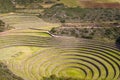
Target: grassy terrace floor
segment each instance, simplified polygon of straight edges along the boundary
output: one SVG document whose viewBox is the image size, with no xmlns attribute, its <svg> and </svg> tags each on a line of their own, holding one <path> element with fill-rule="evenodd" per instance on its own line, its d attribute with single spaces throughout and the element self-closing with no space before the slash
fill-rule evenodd
<svg viewBox="0 0 120 80">
<path fill-rule="evenodd" d="M 7 63 L 8 68 L 17 75 L 18 75 L 26 80 L 42 80 L 42 77 L 46 76 L 50 77 L 49 76 L 54 74 L 58 76 L 59 77 L 63 76 L 67 77 L 71 77 L 81 79 L 95 80 L 95 79 L 99 80 L 103 79 L 104 80 L 116 80 L 119 78 L 120 74 L 120 52 L 116 49 L 114 45 L 110 44 L 105 44 L 101 42 L 89 41 L 88 40 L 65 37 L 58 37 L 56 38 L 52 37 L 46 33 L 38 30 L 32 30 L 28 29 L 30 30 L 14 30 L 8 32 L 8 33 L 0 35 L 0 58 L 6 65 Z"/>
<path fill-rule="evenodd" d="M 90 40 L 80 39 L 69 37 L 52 37 L 48 34 L 46 30 L 48 30 L 54 26 L 48 27 L 48 26 L 43 28 L 41 24 L 45 22 L 39 22 L 41 23 L 38 24 L 42 27 L 35 26 L 38 28 L 33 30 L 33 26 L 29 24 L 30 23 L 35 20 L 37 19 L 35 18 L 25 18 L 26 16 L 25 17 L 21 19 L 21 17 L 17 16 L 17 17 L 13 15 L 13 16 L 7 14 L 7 16 L 2 16 L 2 20 L 3 20 L 10 25 L 15 27 L 17 29 L 0 33 L 0 60 L 5 63 L 12 72 L 17 75 L 26 80 L 42 80 L 43 77 L 48 77 L 52 75 L 56 75 L 58 77 L 63 77 L 61 76 L 76 78 L 84 80 L 118 80 L 119 77 L 120 79 L 120 51 L 116 48 L 114 44 L 109 44 L 101 42 Z M 20 25 L 27 25 L 26 27 L 21 28 Z M 23 23 L 19 21 L 24 20 Z M 29 23 L 26 23 L 27 19 Z M 43 25 L 45 26 L 47 24 L 46 23 Z M 45 29 L 45 30 L 41 30 L 41 29 Z M 31 27 L 27 26 L 30 25 Z"/>
<path fill-rule="evenodd" d="M 4 21 L 4 22 L 10 26 L 11 26 L 16 29 L 27 29 L 31 28 L 40 29 L 49 30 L 53 27 L 56 27 L 60 25 L 61 24 L 55 23 L 57 24 L 53 23 L 50 23 L 46 22 L 41 19 L 37 17 L 33 14 L 28 14 L 20 13 L 22 14 L 18 13 L 9 13 L 5 14 L 0 14 L 0 20 Z"/>
</svg>

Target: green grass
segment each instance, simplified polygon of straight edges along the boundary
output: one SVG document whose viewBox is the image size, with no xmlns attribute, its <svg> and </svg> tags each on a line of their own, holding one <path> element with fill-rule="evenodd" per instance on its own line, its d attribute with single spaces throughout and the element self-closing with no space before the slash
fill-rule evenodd
<svg viewBox="0 0 120 80">
<path fill-rule="evenodd" d="M 20 13 L 22 14 L 16 13 L 8 13 L 4 14 L 0 14 L 0 19 L 4 22 L 10 26 L 11 26 L 15 29 L 27 29 L 32 28 L 37 29 L 50 30 L 51 28 L 59 26 L 61 24 L 53 23 L 45 22 L 45 21 L 37 17 L 36 15 L 32 14 L 26 14 L 22 13 L 24 14 Z"/>
<path fill-rule="evenodd" d="M 40 79 L 42 80 L 43 77 L 48 77 L 52 75 L 56 75 L 58 77 L 66 77 L 82 79 L 95 80 L 95 79 L 99 80 L 103 79 L 108 80 L 116 80 L 119 76 L 120 71 L 119 70 L 119 59 L 120 59 L 118 55 L 120 55 L 119 51 L 112 45 L 100 43 L 99 42 L 84 40 L 80 40 L 69 38 L 57 38 L 53 40 L 51 37 L 43 37 L 42 34 L 38 34 L 30 35 L 32 34 L 23 35 L 19 35 L 26 32 L 30 32 L 35 33 L 40 31 L 36 30 L 33 30 L 27 29 L 29 30 L 16 30 L 10 31 L 6 34 L 3 34 L 0 39 L 0 41 L 5 41 L 4 42 L 0 42 L 0 49 L 1 55 L 0 53 L 1 60 L 4 60 L 4 62 L 8 67 L 10 70 L 24 79 L 32 80 L 36 80 Z M 16 34 L 11 34 L 14 33 Z"/>
<path fill-rule="evenodd" d="M 60 73 L 63 73 L 64 75 L 64 71 L 67 78 L 68 77 L 73 76 L 71 77 L 76 78 L 83 79 L 85 76 L 85 74 L 83 74 L 83 71 L 78 69 L 72 68 L 74 69 L 70 68 L 68 68 L 64 70 Z"/>
<path fill-rule="evenodd" d="M 41 30 L 45 27 L 35 28 L 32 25 L 32 29 L 28 28 L 27 29 L 23 27 L 23 29 L 17 30 L 12 30 L 1 33 L 0 38 L 0 58 L 8 67 L 13 73 L 17 75 L 26 80 L 42 80 L 44 76 L 45 77 L 48 77 L 52 75 L 56 75 L 58 77 L 78 78 L 78 80 L 82 79 L 83 80 L 118 80 L 118 79 L 120 75 L 120 68 L 119 70 L 120 62 L 120 56 L 119 58 L 120 53 L 117 48 L 113 44 L 109 44 L 101 42 L 89 40 L 81 39 L 66 37 L 52 37 L 45 31 L 50 29 L 52 27 L 46 27 L 46 30 Z M 39 18 L 27 16 L 10 16 L 6 15 L 2 15 L 2 19 L 4 20 L 11 25 L 15 24 L 20 25 L 19 21 L 23 20 L 21 19 L 32 21 L 32 17 L 33 19 L 34 20 Z M 12 20 L 10 18 L 14 19 L 14 21 L 10 21 Z M 24 23 L 23 25 L 27 25 L 27 22 L 26 24 Z M 19 26 L 14 26 L 17 27 Z"/>
<path fill-rule="evenodd" d="M 79 1 L 77 0 L 72 1 L 74 0 L 60 0 L 60 2 L 70 7 L 74 7 L 79 6 Z"/>
<path fill-rule="evenodd" d="M 6 32 L 6 35 L 12 35 L 10 36 L 18 34 L 16 35 L 23 35 L 26 36 L 24 35 L 34 36 L 47 37 L 51 37 L 51 36 L 48 32 L 48 31 L 41 30 L 37 29 L 39 30 L 30 29 L 27 29 L 23 30 L 13 30 Z"/>
</svg>

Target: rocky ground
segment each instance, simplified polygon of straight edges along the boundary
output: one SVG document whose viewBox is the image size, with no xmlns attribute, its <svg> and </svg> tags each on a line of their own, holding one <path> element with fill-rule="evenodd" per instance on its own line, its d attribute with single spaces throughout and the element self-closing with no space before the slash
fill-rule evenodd
<svg viewBox="0 0 120 80">
<path fill-rule="evenodd" d="M 110 25 L 109 27 L 107 26 L 105 27 L 105 24 L 98 25 L 99 24 L 91 23 L 87 24 L 81 23 L 82 24 L 78 23 L 80 24 L 76 23 L 77 24 L 73 23 L 65 23 L 67 24 L 63 24 L 61 27 L 53 28 L 50 32 L 55 35 L 70 36 L 78 37 L 79 38 L 94 39 L 99 40 L 103 40 L 107 42 L 115 42 L 116 40 L 120 35 L 120 25 L 118 24 L 113 23 L 109 24 L 106 24 L 106 25 Z"/>
</svg>

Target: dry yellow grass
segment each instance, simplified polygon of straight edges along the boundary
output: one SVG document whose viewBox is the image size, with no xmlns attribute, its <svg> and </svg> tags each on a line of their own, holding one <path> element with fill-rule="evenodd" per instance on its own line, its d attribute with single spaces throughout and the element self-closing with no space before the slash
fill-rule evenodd
<svg viewBox="0 0 120 80">
<path fill-rule="evenodd" d="M 59 26 L 61 24 L 56 23 L 52 23 L 46 22 L 39 18 L 34 15 L 30 14 L 25 14 L 11 13 L 13 14 L 9 13 L 11 14 L 2 14 L 0 15 L 0 19 L 4 21 L 4 22 L 10 26 L 14 27 L 16 29 L 25 29 L 34 28 L 39 29 L 50 30 L 51 28 Z"/>
</svg>

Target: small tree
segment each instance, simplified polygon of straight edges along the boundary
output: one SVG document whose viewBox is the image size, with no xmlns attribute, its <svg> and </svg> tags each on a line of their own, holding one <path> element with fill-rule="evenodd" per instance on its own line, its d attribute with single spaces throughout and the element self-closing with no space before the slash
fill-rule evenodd
<svg viewBox="0 0 120 80">
<path fill-rule="evenodd" d="M 61 23 L 65 23 L 65 19 L 61 19 L 60 21 Z"/>
</svg>

